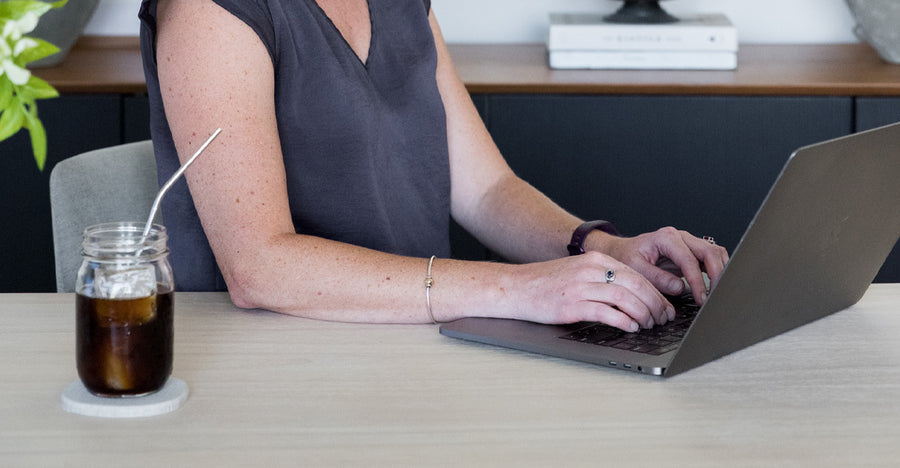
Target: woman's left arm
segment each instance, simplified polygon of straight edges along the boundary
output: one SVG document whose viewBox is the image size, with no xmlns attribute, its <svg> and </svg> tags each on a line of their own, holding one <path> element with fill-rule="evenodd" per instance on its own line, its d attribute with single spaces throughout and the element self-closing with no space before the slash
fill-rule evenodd
<svg viewBox="0 0 900 468">
<path fill-rule="evenodd" d="M 583 221 L 564 210 L 532 186 L 515 175 L 504 159 L 481 119 L 464 85 L 457 74 L 433 11 L 429 15 L 438 55 L 436 79 L 446 112 L 451 178 L 451 210 L 453 218 L 487 247 L 512 261 L 525 263 L 553 259 L 567 255 L 566 247 L 573 232 Z M 586 247 L 611 255 L 644 275 L 661 291 L 668 294 L 679 294 L 683 286 L 678 274 L 684 276 L 694 291 L 706 291 L 701 272 L 706 271 L 715 284 L 728 258 L 725 250 L 681 231 L 666 228 L 659 231 L 632 238 L 616 238 L 596 230 L 587 238 Z M 676 275 L 658 267 L 668 259 L 676 265 Z"/>
</svg>

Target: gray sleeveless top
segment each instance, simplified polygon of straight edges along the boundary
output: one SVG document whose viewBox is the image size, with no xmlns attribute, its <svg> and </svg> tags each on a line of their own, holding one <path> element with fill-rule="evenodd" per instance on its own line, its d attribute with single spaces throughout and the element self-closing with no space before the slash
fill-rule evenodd
<svg viewBox="0 0 900 468">
<path fill-rule="evenodd" d="M 286 171 L 290 209 L 296 231 L 397 254 L 424 257 L 432 255 L 449 256 L 450 177 L 445 115 L 435 79 L 436 53 L 428 18 L 430 0 L 369 1 L 372 35 L 368 60 L 363 63 L 314 0 L 213 0 L 256 31 L 268 51 L 274 67 L 276 112 Z M 172 187 L 161 208 L 170 238 L 171 261 L 178 291 L 221 290 L 225 288 L 186 185 L 183 181 Z M 140 16 L 142 52 L 151 108 L 151 132 L 157 159 L 160 184 L 178 168 L 178 160 L 162 104 L 155 60 L 156 0 L 143 0 Z M 245 156 L 252 163 L 253 154 Z"/>
</svg>

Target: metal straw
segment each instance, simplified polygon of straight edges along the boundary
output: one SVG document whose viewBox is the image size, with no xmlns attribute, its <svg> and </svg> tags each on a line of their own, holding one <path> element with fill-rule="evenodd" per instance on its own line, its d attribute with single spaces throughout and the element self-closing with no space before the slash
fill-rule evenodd
<svg viewBox="0 0 900 468">
<path fill-rule="evenodd" d="M 161 188 L 156 197 L 151 208 L 149 216 L 143 232 L 143 238 L 147 237 L 151 228 L 152 221 L 157 211 L 162 198 L 169 189 L 184 172 L 206 148 L 221 131 L 219 127 L 194 154 L 191 158 L 184 163 L 169 179 Z"/>
</svg>

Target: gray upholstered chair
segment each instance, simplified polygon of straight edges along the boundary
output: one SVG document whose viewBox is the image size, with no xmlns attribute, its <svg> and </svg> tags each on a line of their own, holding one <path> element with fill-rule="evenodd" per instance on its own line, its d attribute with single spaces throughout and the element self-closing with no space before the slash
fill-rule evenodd
<svg viewBox="0 0 900 468">
<path fill-rule="evenodd" d="M 158 189 L 157 175 L 152 143 L 147 140 L 91 151 L 63 160 L 55 166 L 50 175 L 50 193 L 57 290 L 61 292 L 73 292 L 77 272 L 81 262 L 81 245 L 84 228 L 93 224 L 122 221 L 138 221 L 145 222 Z M 161 224 L 162 220 L 159 210 L 154 221 Z"/>
</svg>

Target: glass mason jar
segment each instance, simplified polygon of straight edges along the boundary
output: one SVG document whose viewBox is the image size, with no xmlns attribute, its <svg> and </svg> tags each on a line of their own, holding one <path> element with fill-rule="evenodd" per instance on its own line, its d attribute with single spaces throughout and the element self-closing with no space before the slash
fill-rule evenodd
<svg viewBox="0 0 900 468">
<path fill-rule="evenodd" d="M 171 373 L 173 360 L 173 276 L 168 260 L 167 235 L 164 226 L 153 224 L 147 236 L 143 236 L 144 222 L 121 222 L 95 225 L 84 229 L 83 260 L 76 279 L 76 356 L 78 375 L 88 391 L 99 396 L 141 396 L 161 389 Z"/>
</svg>

